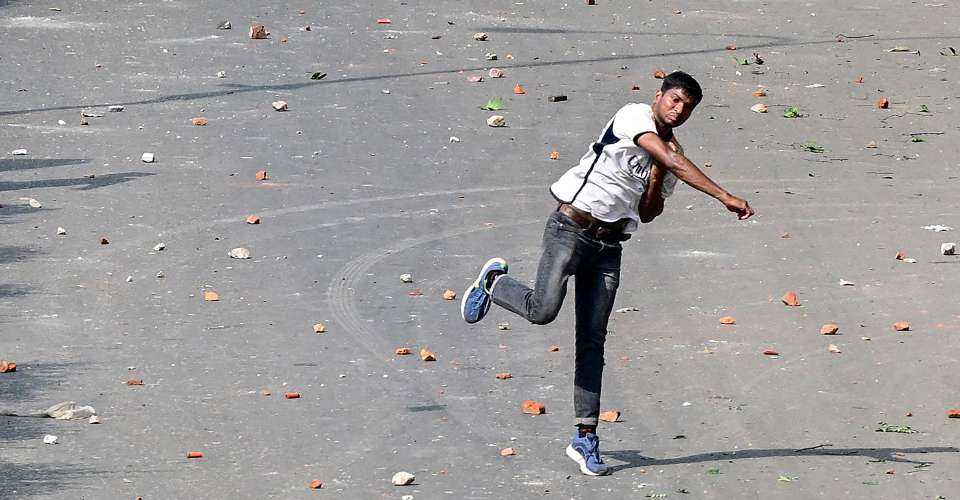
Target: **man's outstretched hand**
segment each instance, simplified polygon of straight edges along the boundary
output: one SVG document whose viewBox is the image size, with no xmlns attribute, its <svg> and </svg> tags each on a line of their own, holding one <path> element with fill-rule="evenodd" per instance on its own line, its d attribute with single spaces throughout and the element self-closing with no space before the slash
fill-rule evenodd
<svg viewBox="0 0 960 500">
<path fill-rule="evenodd" d="M 747 201 L 732 195 L 729 195 L 721 200 L 728 210 L 738 214 L 738 219 L 743 220 L 749 219 L 754 214 L 754 210 L 749 205 Z"/>
</svg>

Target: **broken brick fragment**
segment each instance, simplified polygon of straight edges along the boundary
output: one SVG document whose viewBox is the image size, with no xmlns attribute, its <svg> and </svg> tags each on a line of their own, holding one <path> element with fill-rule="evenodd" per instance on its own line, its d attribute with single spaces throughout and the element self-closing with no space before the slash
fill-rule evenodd
<svg viewBox="0 0 960 500">
<path fill-rule="evenodd" d="M 654 71 L 653 76 L 656 79 L 664 79 L 667 75 L 663 70 L 659 69 L 658 69 Z"/>
<path fill-rule="evenodd" d="M 269 34 L 265 28 L 265 26 L 261 24 L 251 24 L 249 31 L 249 37 L 252 39 L 266 39 Z"/>
<path fill-rule="evenodd" d="M 759 89 L 751 93 L 755 97 L 763 97 L 767 96 L 767 93 L 765 89 Z"/>
<path fill-rule="evenodd" d="M 503 457 L 516 455 L 516 451 L 515 448 L 510 447 L 506 448 L 505 448 L 500 451 L 500 456 L 504 456 Z"/>
<path fill-rule="evenodd" d="M 838 354 L 842 352 L 840 348 L 837 346 L 833 344 L 829 344 L 827 350 L 831 353 Z"/>
<path fill-rule="evenodd" d="M 599 417 L 600 421 L 611 422 L 615 422 L 619 421 L 621 414 L 618 410 L 609 410 L 600 412 Z"/>
<path fill-rule="evenodd" d="M 15 372 L 17 367 L 16 363 L 12 361 L 0 360 L 0 373 Z"/>
<path fill-rule="evenodd" d="M 956 418 L 960 419 L 960 409 L 949 409 L 947 412 L 947 417 L 950 418 Z"/>
<path fill-rule="evenodd" d="M 731 316 L 724 316 L 720 318 L 719 322 L 724 325 L 732 325 L 736 324 L 736 319 Z"/>
<path fill-rule="evenodd" d="M 521 406 L 522 412 L 526 414 L 539 415 L 545 413 L 545 406 L 538 402 L 531 400 L 524 400 Z"/>
<path fill-rule="evenodd" d="M 411 349 L 410 349 L 406 347 L 400 347 L 395 349 L 395 355 L 402 356 L 409 355 L 412 353 Z"/>
<path fill-rule="evenodd" d="M 317 334 L 321 334 L 326 332 L 326 326 L 322 323 L 317 323 L 313 325 L 313 331 Z"/>
<path fill-rule="evenodd" d="M 144 385 L 142 379 L 130 379 L 125 382 L 125 385 L 132 386 L 140 386 Z"/>
<path fill-rule="evenodd" d="M 203 458 L 204 456 L 205 455 L 201 452 L 195 451 L 191 451 L 186 453 L 186 458 L 191 459 Z"/>
<path fill-rule="evenodd" d="M 735 44 L 730 44 L 726 45 L 725 49 L 729 51 L 733 51 L 737 50 L 737 45 Z"/>
<path fill-rule="evenodd" d="M 310 489 L 320 489 L 323 487 L 323 483 L 321 480 L 317 479 L 312 481 L 308 485 Z"/>
<path fill-rule="evenodd" d="M 421 361 L 428 362 L 436 361 L 436 354 L 426 348 L 422 348 L 420 352 Z"/>
<path fill-rule="evenodd" d="M 910 325 L 908 322 L 904 321 L 900 321 L 893 324 L 893 329 L 896 331 L 909 331 L 910 329 Z"/>
<path fill-rule="evenodd" d="M 839 329 L 838 325 L 834 324 L 823 324 L 820 330 L 820 335 L 834 335 L 838 333 Z"/>
<path fill-rule="evenodd" d="M 445 300 L 451 301 L 456 299 L 457 295 L 457 294 L 454 290 L 450 289 L 445 289 L 442 293 L 442 298 Z"/>
<path fill-rule="evenodd" d="M 107 245 L 109 244 L 109 240 L 105 237 L 101 237 L 100 244 L 103 245 Z"/>
<path fill-rule="evenodd" d="M 526 93 L 524 88 L 519 84 L 516 84 L 513 90 L 514 94 L 521 95 Z"/>
<path fill-rule="evenodd" d="M 388 18 L 380 18 L 376 20 L 377 24 L 391 24 L 391 20 Z"/>
<path fill-rule="evenodd" d="M 208 119 L 204 117 L 196 117 L 191 119 L 191 121 L 192 125 L 197 126 L 206 126 L 208 123 Z"/>
<path fill-rule="evenodd" d="M 889 103 L 888 99 L 884 97 L 881 97 L 876 101 L 875 106 L 880 109 L 885 109 L 889 108 Z"/>
<path fill-rule="evenodd" d="M 854 81 L 853 79 L 853 83 L 858 84 L 863 84 L 864 82 L 864 77 L 862 76 L 858 76 Z"/>
<path fill-rule="evenodd" d="M 213 291 L 204 291 L 203 294 L 203 300 L 211 302 L 215 301 L 219 301 L 219 295 L 217 292 Z"/>
<path fill-rule="evenodd" d="M 763 355 L 772 356 L 778 356 L 780 353 L 777 351 L 772 349 L 768 349 L 763 351 Z"/>
<path fill-rule="evenodd" d="M 407 295 L 413 297 L 422 296 L 423 294 L 421 289 L 419 288 L 415 288 L 407 292 Z"/>
<path fill-rule="evenodd" d="M 512 378 L 512 374 L 508 372 L 502 372 L 504 373 L 500 373 L 496 374 L 496 378 L 500 380 L 504 380 Z"/>
<path fill-rule="evenodd" d="M 901 251 L 898 251 L 895 255 L 895 259 L 898 260 L 904 260 L 906 257 L 905 253 Z"/>
<path fill-rule="evenodd" d="M 284 399 L 299 399 L 301 396 L 301 394 L 297 392 L 288 392 L 284 394 Z"/>
<path fill-rule="evenodd" d="M 560 156 L 559 152 L 555 150 L 549 153 L 549 159 L 554 160 L 559 160 Z"/>
<path fill-rule="evenodd" d="M 794 306 L 792 307 L 800 306 L 800 303 L 797 294 L 794 292 L 786 292 L 781 299 L 784 304 L 788 306 Z"/>
<path fill-rule="evenodd" d="M 246 218 L 246 223 L 249 224 L 260 224 L 260 218 L 255 215 L 251 215 Z"/>
<path fill-rule="evenodd" d="M 258 181 L 263 181 L 267 179 L 268 177 L 267 171 L 263 170 L 259 170 L 261 171 L 257 171 L 255 175 L 255 179 Z"/>
<path fill-rule="evenodd" d="M 548 348 L 549 353 L 550 352 L 557 352 L 560 350 L 559 346 L 553 345 Z"/>
</svg>

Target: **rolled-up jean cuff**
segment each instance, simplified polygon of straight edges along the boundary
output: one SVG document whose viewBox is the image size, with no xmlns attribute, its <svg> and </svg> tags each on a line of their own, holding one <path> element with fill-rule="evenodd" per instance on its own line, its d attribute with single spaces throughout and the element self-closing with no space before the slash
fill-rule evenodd
<svg viewBox="0 0 960 500">
<path fill-rule="evenodd" d="M 576 418 L 576 425 L 591 426 L 596 427 L 598 424 L 598 417 L 584 417 L 582 418 Z"/>
</svg>

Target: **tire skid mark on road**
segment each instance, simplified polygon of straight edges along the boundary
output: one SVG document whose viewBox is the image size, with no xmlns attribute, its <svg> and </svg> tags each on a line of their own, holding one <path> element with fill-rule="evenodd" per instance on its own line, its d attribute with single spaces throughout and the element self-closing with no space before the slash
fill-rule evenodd
<svg viewBox="0 0 960 500">
<path fill-rule="evenodd" d="M 378 360 L 396 375 L 383 381 L 392 384 L 401 383 L 405 391 L 419 398 L 418 404 L 441 405 L 445 408 L 441 411 L 452 421 L 460 424 L 461 429 L 470 436 L 475 443 L 484 446 L 488 439 L 474 430 L 489 427 L 489 416 L 481 412 L 472 411 L 464 412 L 443 404 L 421 388 L 421 384 L 408 372 L 399 370 L 394 366 L 384 360 L 384 356 L 391 352 L 393 347 L 380 340 L 377 334 L 369 328 L 361 318 L 354 299 L 361 279 L 372 266 L 392 255 L 424 244 L 457 237 L 476 232 L 495 229 L 482 226 L 478 226 L 425 235 L 417 238 L 406 240 L 368 252 L 348 262 L 333 278 L 327 292 L 332 317 L 359 345 L 371 353 L 374 359 Z M 503 228 L 539 223 L 543 220 L 539 218 L 529 219 L 496 227 Z M 384 392 L 393 393 L 384 387 Z"/>
</svg>

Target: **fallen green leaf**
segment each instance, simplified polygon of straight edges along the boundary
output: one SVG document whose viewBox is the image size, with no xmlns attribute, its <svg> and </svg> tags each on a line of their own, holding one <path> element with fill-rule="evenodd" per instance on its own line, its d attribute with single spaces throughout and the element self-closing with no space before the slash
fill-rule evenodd
<svg viewBox="0 0 960 500">
<path fill-rule="evenodd" d="M 777 481 L 782 482 L 791 482 L 795 479 L 794 478 L 787 476 L 783 475 L 779 475 Z"/>
<path fill-rule="evenodd" d="M 921 137 L 917 136 L 913 136 L 912 138 L 911 136 L 911 142 L 915 143 L 926 142 L 924 141 L 926 140 Z"/>
<path fill-rule="evenodd" d="M 822 153 L 825 151 L 824 147 L 820 145 L 817 142 L 809 140 L 802 144 L 802 148 L 806 151 L 817 153 Z"/>
<path fill-rule="evenodd" d="M 799 111 L 798 107 L 794 106 L 789 106 L 786 110 L 783 115 L 786 118 L 794 118 L 801 117 L 800 111 Z"/>
<path fill-rule="evenodd" d="M 706 474 L 709 475 L 717 475 L 721 474 L 720 469 L 718 468 L 709 468 L 711 469 L 707 469 Z"/>
<path fill-rule="evenodd" d="M 487 103 L 483 106 L 481 106 L 481 109 L 492 111 L 499 110 L 503 108 L 503 103 L 502 98 L 497 97 L 489 99 Z"/>
<path fill-rule="evenodd" d="M 748 59 L 742 59 L 734 57 L 734 61 L 739 65 L 748 65 L 749 63 Z"/>
<path fill-rule="evenodd" d="M 921 112 L 928 113 L 929 111 L 929 110 L 926 104 L 921 104 L 919 110 Z"/>
<path fill-rule="evenodd" d="M 901 425 L 891 425 L 884 422 L 878 422 L 879 427 L 875 430 L 878 432 L 884 432 L 899 433 L 911 434 L 919 432 L 909 426 Z M 913 141 L 916 142 L 922 142 L 922 138 L 921 141 Z M 915 140 L 919 137 L 914 137 Z"/>
<path fill-rule="evenodd" d="M 326 73 L 322 72 L 316 72 L 311 75 L 310 79 L 313 80 L 320 80 L 326 77 L 327 75 Z"/>
</svg>

